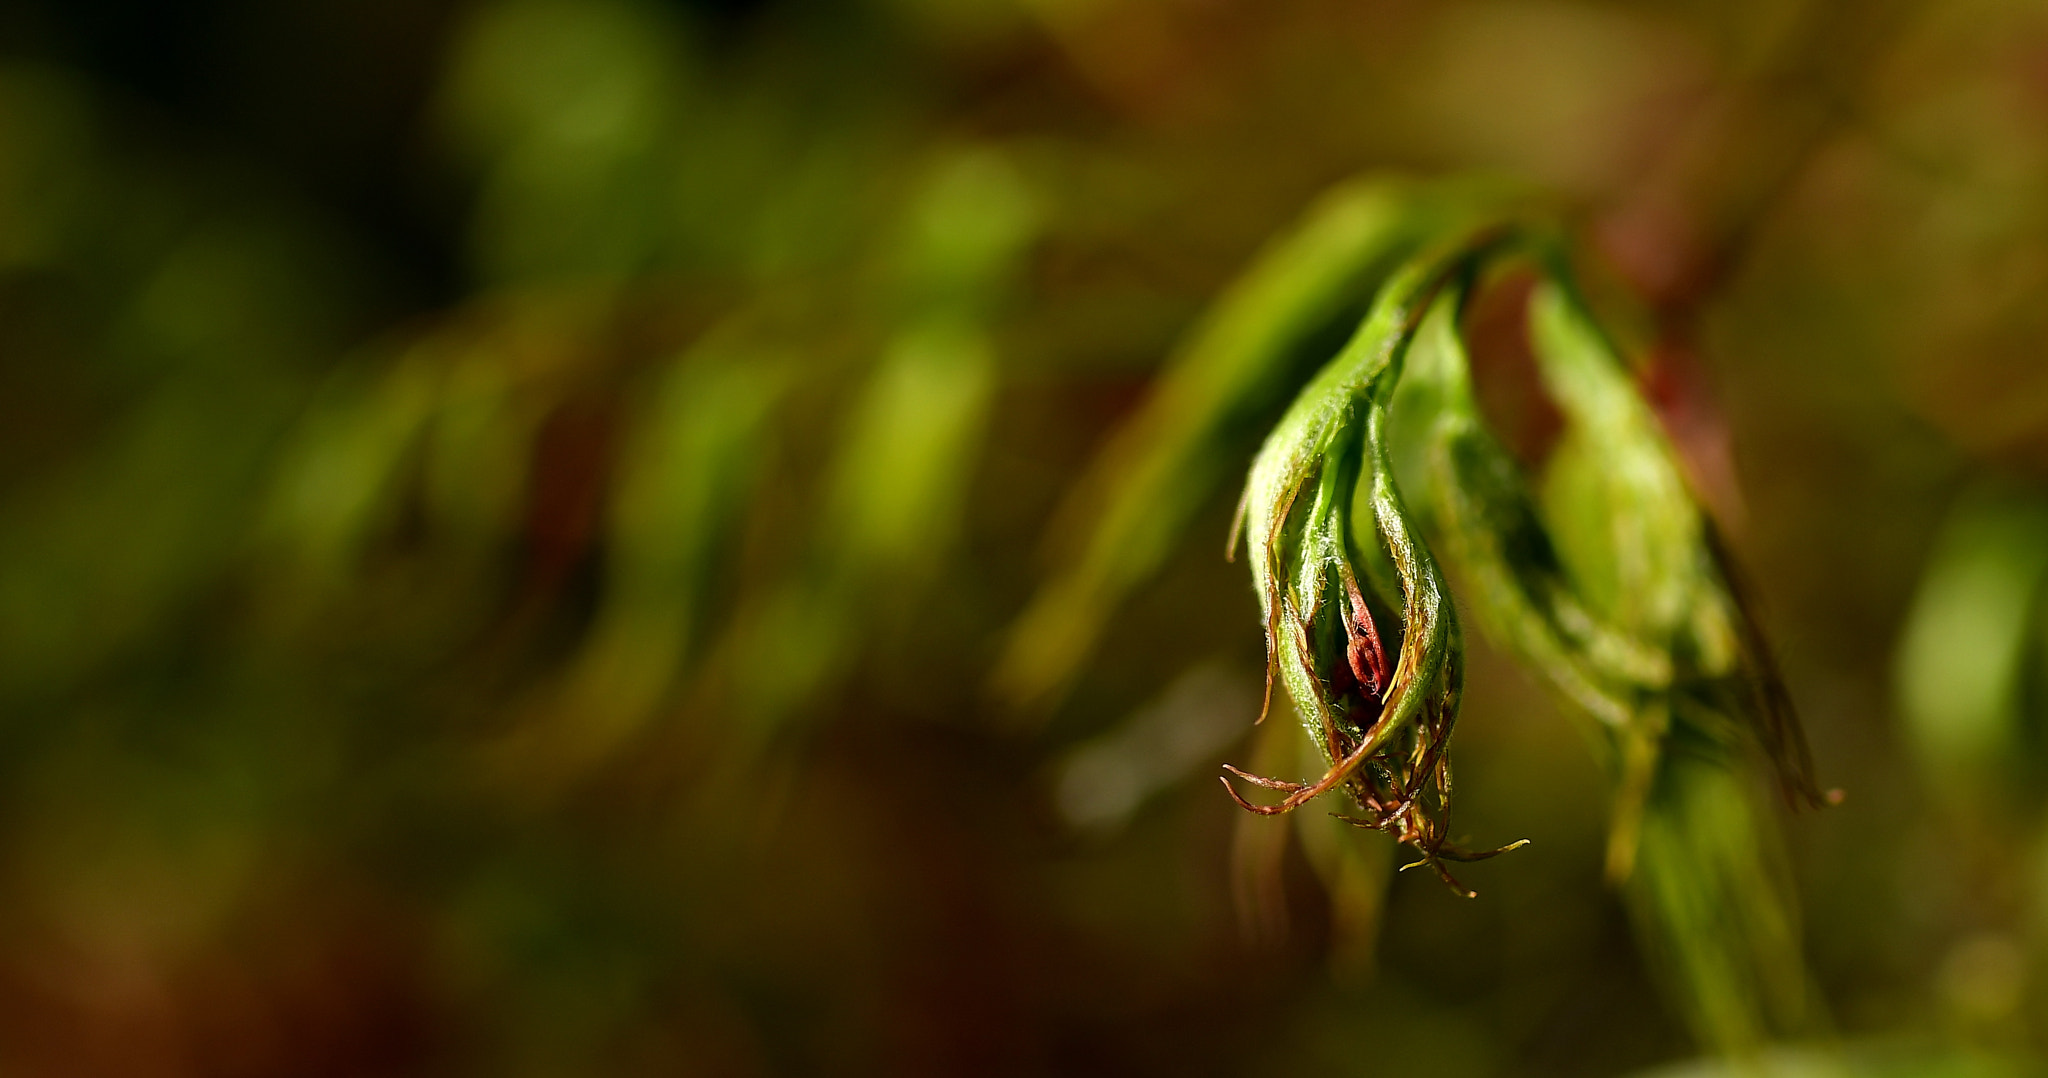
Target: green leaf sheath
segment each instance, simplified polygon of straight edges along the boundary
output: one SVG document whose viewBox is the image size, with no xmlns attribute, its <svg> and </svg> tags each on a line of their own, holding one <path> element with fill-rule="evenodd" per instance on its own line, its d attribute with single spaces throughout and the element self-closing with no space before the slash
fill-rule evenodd
<svg viewBox="0 0 2048 1078">
<path fill-rule="evenodd" d="M 1270 678 L 1277 677 L 1331 767 L 1314 784 L 1252 779 L 1288 795 L 1276 805 L 1247 807 L 1264 814 L 1288 811 L 1342 784 L 1365 813 L 1359 821 L 1415 846 L 1442 873 L 1441 859 L 1473 856 L 1446 846 L 1450 783 L 1447 746 L 1461 688 L 1463 654 L 1447 587 L 1402 498 L 1388 446 L 1388 406 L 1401 377 L 1403 360 L 1431 303 L 1509 236 L 1504 225 L 1484 221 L 1467 225 L 1404 265 L 1386 283 L 1357 333 L 1302 394 L 1266 442 L 1254 463 L 1241 509 L 1254 581 L 1267 626 Z M 1362 554 L 1351 543 L 1354 502 L 1363 485 L 1376 542 L 1399 583 L 1401 642 L 1391 673 L 1358 575 Z"/>
</svg>

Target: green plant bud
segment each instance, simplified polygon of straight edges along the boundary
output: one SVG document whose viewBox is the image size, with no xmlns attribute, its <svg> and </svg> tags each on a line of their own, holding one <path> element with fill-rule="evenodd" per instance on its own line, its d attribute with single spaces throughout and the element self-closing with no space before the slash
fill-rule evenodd
<svg viewBox="0 0 2048 1078">
<path fill-rule="evenodd" d="M 1501 224 L 1469 225 L 1401 268 L 1384 286 L 1357 334 L 1298 398 L 1256 457 L 1240 510 L 1254 582 L 1265 618 L 1269 660 L 1268 702 L 1276 674 L 1330 768 L 1317 782 L 1298 783 L 1233 773 L 1287 796 L 1274 805 L 1256 805 L 1231 792 L 1241 805 L 1261 815 L 1286 812 L 1342 785 L 1363 812 L 1355 821 L 1413 846 L 1448 884 L 1467 894 L 1442 865 L 1444 860 L 1467 860 L 1502 852 L 1469 853 L 1447 844 L 1451 791 L 1448 743 L 1457 710 L 1463 666 L 1459 629 L 1444 580 L 1402 499 L 1388 450 L 1387 413 L 1408 350 L 1432 301 L 1507 235 Z M 1361 556 L 1352 546 L 1353 518 L 1363 489 L 1374 539 L 1397 576 L 1402 636 L 1391 668 L 1358 572 Z"/>
</svg>

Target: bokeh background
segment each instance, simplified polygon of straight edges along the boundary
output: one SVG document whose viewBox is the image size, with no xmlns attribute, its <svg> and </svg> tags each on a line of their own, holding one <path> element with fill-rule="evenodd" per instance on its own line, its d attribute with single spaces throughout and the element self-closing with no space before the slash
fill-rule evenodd
<svg viewBox="0 0 2048 1078">
<path fill-rule="evenodd" d="M 2048 1047 L 2048 271 L 2048 5 L 2024 0 L 1444 0 L 14 0 L 0 15 L 0 1065 L 18 1075 L 1627 1074 L 1694 1057 L 1600 876 L 1604 784 L 1583 742 L 1538 684 L 1476 639 L 1458 751 L 1463 828 L 1532 847 L 1469 870 L 1470 902 L 1420 874 L 1334 879 L 1283 837 L 1249 877 L 1217 766 L 1250 760 L 1263 648 L 1246 571 L 1220 557 L 1236 489 L 1221 483 L 1162 569 L 1117 610 L 1058 701 L 1019 708 L 990 678 L 1058 543 L 1067 491 L 1209 301 L 1325 187 L 1360 172 L 1501 176 L 1548 191 L 1663 344 L 1650 387 L 1747 576 L 1839 808 L 1785 817 L 1828 1040 L 1886 1074 L 2027 1074 Z"/>
</svg>

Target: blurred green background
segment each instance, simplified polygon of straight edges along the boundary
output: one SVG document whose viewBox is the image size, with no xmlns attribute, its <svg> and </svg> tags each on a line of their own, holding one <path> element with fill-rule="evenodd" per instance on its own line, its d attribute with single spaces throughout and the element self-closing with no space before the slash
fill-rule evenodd
<svg viewBox="0 0 2048 1078">
<path fill-rule="evenodd" d="M 1064 535 L 1062 501 L 1180 338 L 1256 252 L 1330 185 L 1364 171 L 1500 176 L 1547 191 L 1669 352 L 1649 387 L 1744 570 L 1839 808 L 1785 817 L 1824 1022 L 1805 1053 L 1843 1051 L 1862 1074 L 2024 1074 L 2048 1053 L 2048 108 L 2048 5 L 2038 2 L 1167 0 L 15 0 L 0 17 L 0 1072 L 24 1075 L 1633 1074 L 1695 1057 L 1601 876 L 1605 782 L 1552 697 L 1475 635 L 1458 755 L 1463 828 L 1533 846 L 1463 873 L 1474 902 L 1419 874 L 1347 878 L 1215 789 L 1221 762 L 1250 763 L 1264 644 L 1245 570 L 1220 554 L 1253 431 L 1157 574 L 1110 616 L 1063 695 L 1020 708 L 991 673 Z M 1505 417 L 1532 388 L 1506 371 L 1490 391 Z M 1384 835 L 1341 836 L 1385 860 Z"/>
</svg>

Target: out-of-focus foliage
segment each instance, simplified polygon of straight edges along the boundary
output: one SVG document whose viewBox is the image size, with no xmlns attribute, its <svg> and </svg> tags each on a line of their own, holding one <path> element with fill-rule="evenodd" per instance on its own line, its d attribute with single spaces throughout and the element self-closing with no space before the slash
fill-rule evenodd
<svg viewBox="0 0 2048 1078">
<path fill-rule="evenodd" d="M 2043 950 L 2041 509 L 2048 480 L 2046 14 L 2030 0 L 1679 3 L 618 0 L 28 0 L 0 14 L 0 1012 L 0 1070 L 30 1074 L 1151 1073 L 1711 1074 L 1704 1041 L 1739 1041 L 1655 973 L 1774 937 L 1754 965 L 1800 970 L 1796 987 L 1732 972 L 1720 992 L 1744 1013 L 1797 994 L 1811 1040 L 1763 1048 L 1747 1062 L 1788 1073 L 2023 1074 L 2048 1052 Z M 1292 777 L 1327 766 L 1288 721 L 1255 728 L 1262 666 L 1259 597 L 1221 556 L 1241 469 L 1396 270 L 1468 199 L 1539 200 L 1561 220 L 1588 295 L 1456 282 L 1471 429 L 1390 422 L 1386 467 L 1464 604 L 1464 664 L 1454 841 L 1530 837 L 1515 855 L 1458 870 L 1477 901 L 1393 869 L 1391 843 L 1309 807 L 1285 824 L 1240 812 L 1214 785 L 1222 761 Z M 1712 719 L 1754 705 L 1749 618 L 1770 638 L 1839 808 L 1790 815 L 1716 766 L 1737 741 Z M 1540 520 L 1577 609 L 1540 574 L 1497 580 L 1417 476 L 1456 464 L 1492 508 Z M 1691 737 L 1646 786 L 1634 892 L 1609 887 L 1611 790 L 1631 774 L 1625 729 L 1664 708 Z M 1728 547 L 1703 560 L 1691 500 L 1635 530 L 1661 554 L 1629 563 L 1601 527 L 1685 487 L 1713 507 Z M 1396 670 L 1397 567 L 1361 560 L 1359 587 Z M 1589 419 L 1573 371 L 1640 386 L 1651 408 Z M 1452 350 L 1421 324 L 1406 391 L 1450 392 Z M 1681 693 L 1636 646 L 1644 634 L 1685 641 L 1697 678 Z M 1742 887 L 1795 893 L 1797 912 L 1733 929 Z M 1669 956 L 1633 943 L 1631 916 L 1690 922 Z M 1611 334 L 1577 333 L 1581 303 Z"/>
<path fill-rule="evenodd" d="M 1924 762 L 1927 777 L 1957 809 L 2000 818 L 2031 802 L 2033 744 L 2042 733 L 2042 650 L 2048 642 L 2048 505 L 2038 492 L 1988 486 L 1966 492 L 1949 513 L 1933 549 L 1906 626 L 1898 666 L 1898 693 L 1907 734 Z"/>
</svg>

